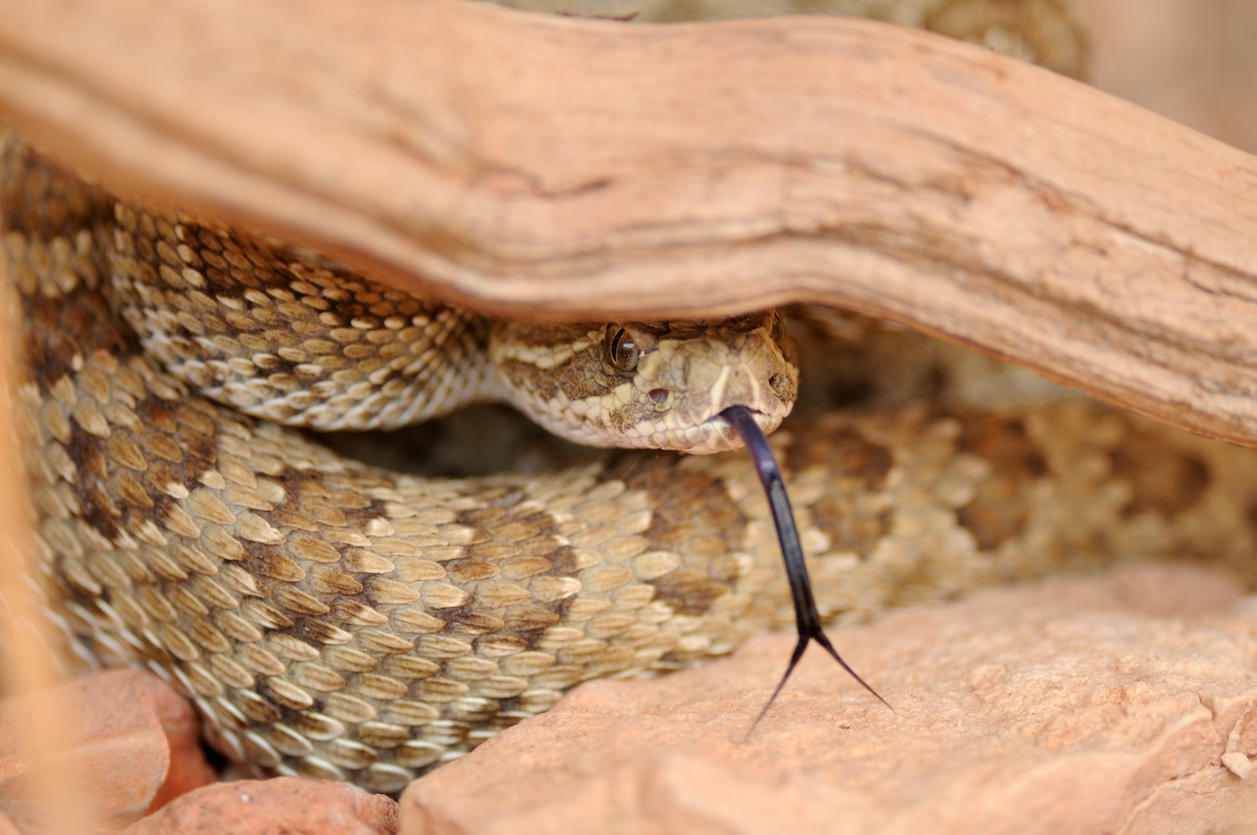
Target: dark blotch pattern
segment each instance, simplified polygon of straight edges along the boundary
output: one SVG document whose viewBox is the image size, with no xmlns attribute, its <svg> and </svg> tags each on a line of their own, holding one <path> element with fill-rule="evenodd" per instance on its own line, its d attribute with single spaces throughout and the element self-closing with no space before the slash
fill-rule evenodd
<svg viewBox="0 0 1257 835">
<path fill-rule="evenodd" d="M 625 455 L 621 461 L 610 468 L 609 473 L 628 472 L 624 480 L 631 489 L 644 489 L 651 495 L 653 511 L 651 527 L 644 535 L 655 549 L 675 552 L 683 559 L 680 567 L 662 577 L 649 581 L 658 591 L 655 599 L 683 615 L 701 615 L 707 612 L 714 600 L 730 592 L 733 586 L 729 579 L 712 576 L 712 558 L 729 552 L 729 542 L 737 541 L 746 519 L 716 478 L 706 473 L 679 473 L 674 465 L 680 457 L 667 453 Z"/>
<path fill-rule="evenodd" d="M 973 500 L 957 510 L 957 521 L 974 536 L 979 551 L 990 551 L 1024 532 L 1031 513 L 1030 500 L 1027 490 L 1030 484 L 1048 473 L 1047 462 L 1037 445 L 1029 436 L 1022 419 L 990 415 L 979 417 L 967 416 L 957 443 L 958 451 L 972 454 L 985 460 L 991 468 L 991 476 L 979 485 Z"/>
<path fill-rule="evenodd" d="M 869 508 L 859 497 L 882 489 L 894 459 L 889 449 L 868 440 L 850 428 L 831 434 L 800 437 L 787 453 L 787 466 L 791 469 L 802 469 L 810 463 L 825 462 L 833 477 L 833 489 L 811 507 L 815 525 L 829 536 L 831 549 L 854 552 L 866 559 L 881 538 L 889 531 L 893 514 L 889 509 Z"/>
<path fill-rule="evenodd" d="M 1119 447 L 1110 453 L 1114 476 L 1126 480 L 1131 490 L 1131 498 L 1122 511 L 1124 518 L 1130 518 L 1149 512 L 1173 519 L 1197 504 L 1211 483 L 1211 476 L 1207 464 L 1195 455 L 1179 450 L 1165 450 L 1149 433 L 1133 428 Z"/>
</svg>

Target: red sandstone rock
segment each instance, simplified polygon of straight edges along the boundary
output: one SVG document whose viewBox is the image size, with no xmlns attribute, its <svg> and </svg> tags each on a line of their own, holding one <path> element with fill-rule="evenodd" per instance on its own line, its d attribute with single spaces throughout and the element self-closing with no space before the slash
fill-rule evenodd
<svg viewBox="0 0 1257 835">
<path fill-rule="evenodd" d="M 794 638 L 779 636 L 754 640 L 730 660 L 655 680 L 590 683 L 563 699 L 554 710 L 492 739 L 475 752 L 412 784 L 401 802 L 401 832 L 471 835 L 571 832 L 730 833 L 1205 833 L 1257 822 L 1257 776 L 1250 775 L 1257 752 L 1257 602 L 1224 577 L 1193 568 L 1143 566 L 1092 579 L 1063 579 L 1028 588 L 983 592 L 957 604 L 896 612 L 871 625 L 831 630 L 830 636 L 852 665 L 896 707 L 896 715 L 880 705 L 814 648 L 748 743 L 743 737 L 784 667 Z"/>
<path fill-rule="evenodd" d="M 22 752 L 18 742 L 28 720 L 30 699 L 59 699 L 66 726 L 60 729 L 73 747 L 50 758 L 50 774 L 74 774 L 79 788 L 66 802 L 76 804 L 103 828 L 119 829 L 176 796 L 217 779 L 199 748 L 195 715 L 189 703 L 153 674 L 135 669 L 93 673 L 63 684 L 52 693 L 0 701 L 0 808 L 26 829 L 35 829 L 46 815 L 32 805 L 25 779 L 33 769 L 30 757 Z"/>
<path fill-rule="evenodd" d="M 387 797 L 376 795 L 342 784 L 296 778 L 284 777 L 270 780 L 221 783 L 196 790 L 176 800 L 158 812 L 125 829 L 123 835 L 192 835 L 196 833 L 231 833 L 235 835 L 391 835 L 397 831 L 397 805 Z"/>
<path fill-rule="evenodd" d="M 188 701 L 177 694 L 170 686 L 154 675 L 136 672 L 135 686 L 149 696 L 166 737 L 169 749 L 169 765 L 165 778 L 145 813 L 152 813 L 183 794 L 218 781 L 217 775 L 206 759 L 201 745 L 199 719 Z"/>
</svg>

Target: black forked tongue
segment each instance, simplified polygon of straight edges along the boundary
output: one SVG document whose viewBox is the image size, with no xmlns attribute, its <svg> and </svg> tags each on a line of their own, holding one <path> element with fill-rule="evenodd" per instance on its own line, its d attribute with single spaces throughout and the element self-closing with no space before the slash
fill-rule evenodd
<svg viewBox="0 0 1257 835">
<path fill-rule="evenodd" d="M 842 659 L 823 632 L 791 507 L 779 467 L 765 436 L 746 407 L 736 404 L 719 413 L 739 433 L 755 463 L 758 475 L 766 493 L 782 552 L 795 611 L 798 639 L 784 675 L 748 732 L 748 737 L 766 714 L 801 659 L 810 641 L 815 640 L 854 679 L 893 712 L 893 708 Z"/>
</svg>

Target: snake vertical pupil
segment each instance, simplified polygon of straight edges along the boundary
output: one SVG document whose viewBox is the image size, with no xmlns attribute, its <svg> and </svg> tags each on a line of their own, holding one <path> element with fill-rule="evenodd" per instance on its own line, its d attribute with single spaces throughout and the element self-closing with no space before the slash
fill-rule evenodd
<svg viewBox="0 0 1257 835">
<path fill-rule="evenodd" d="M 633 338 L 624 328 L 619 328 L 608 345 L 608 361 L 613 367 L 622 372 L 629 373 L 635 371 L 637 367 L 640 351 Z"/>
</svg>

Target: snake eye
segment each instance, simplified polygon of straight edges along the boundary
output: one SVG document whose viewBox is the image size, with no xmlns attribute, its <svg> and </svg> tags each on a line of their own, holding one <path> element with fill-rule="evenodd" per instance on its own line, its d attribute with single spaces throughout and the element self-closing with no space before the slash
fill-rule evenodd
<svg viewBox="0 0 1257 835">
<path fill-rule="evenodd" d="M 626 373 L 630 373 L 636 370 L 640 354 L 640 350 L 633 338 L 624 328 L 618 328 L 612 336 L 613 331 L 609 329 L 607 334 L 610 338 L 604 341 L 605 356 L 610 365 L 619 371 Z"/>
</svg>

